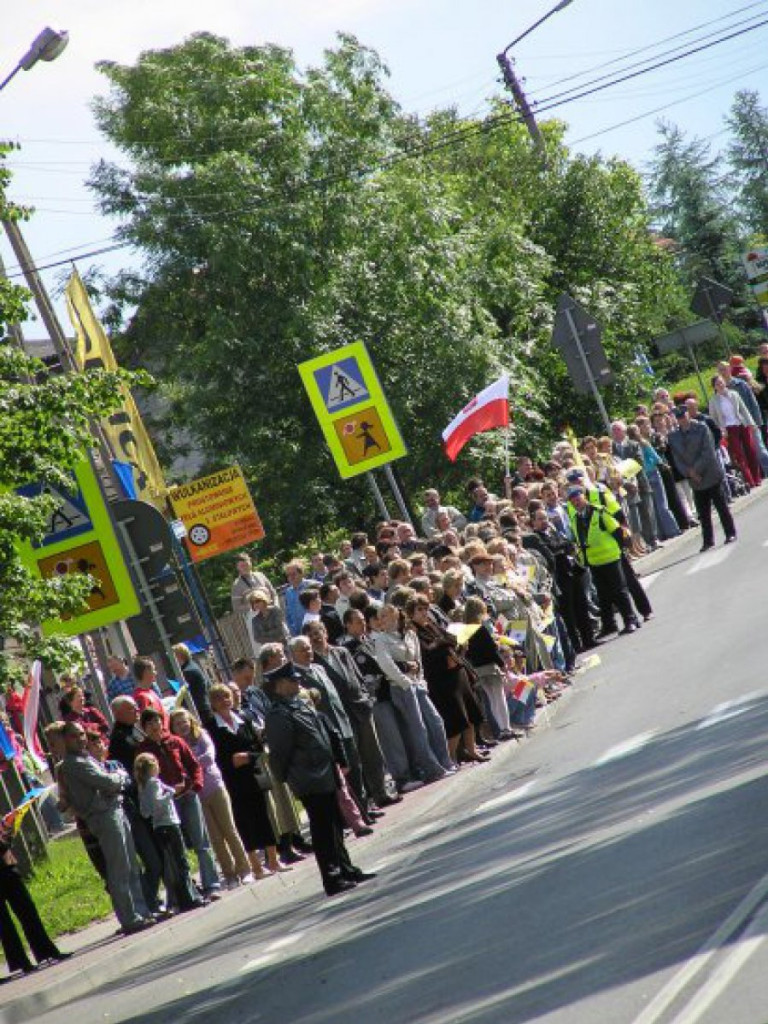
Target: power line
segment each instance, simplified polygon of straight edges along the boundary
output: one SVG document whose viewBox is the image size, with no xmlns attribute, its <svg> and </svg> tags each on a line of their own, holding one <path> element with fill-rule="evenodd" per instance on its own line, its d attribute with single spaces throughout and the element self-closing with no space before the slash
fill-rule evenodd
<svg viewBox="0 0 768 1024">
<path fill-rule="evenodd" d="M 700 96 L 716 90 L 735 81 L 739 81 L 746 76 L 768 68 L 768 62 L 743 71 L 736 75 L 720 81 L 707 88 L 697 90 L 681 98 L 669 102 L 630 118 L 617 122 L 590 134 L 571 141 L 569 145 L 574 146 L 609 133 L 619 128 L 624 127 Z M 706 141 L 713 139 L 729 130 L 725 128 L 706 137 Z"/>
<path fill-rule="evenodd" d="M 764 6 L 768 0 L 756 0 L 758 1 L 743 6 L 717 18 L 712 19 L 633 50 L 623 52 L 617 57 L 611 60 L 555 80 L 545 80 L 542 84 L 549 88 L 574 80 L 624 61 L 634 56 L 647 52 L 674 40 L 679 39 L 716 24 L 729 20 L 737 15 L 758 7 Z M 730 28 L 735 26 L 726 26 Z"/>
<path fill-rule="evenodd" d="M 376 164 L 341 174 L 306 180 L 290 187 L 290 193 L 305 188 L 324 188 L 333 184 L 353 181 L 396 166 L 404 161 L 431 154 L 513 123 L 520 123 L 521 119 L 515 112 L 487 118 L 479 124 L 458 128 L 433 142 L 425 141 L 419 146 L 393 154 Z M 757 24 L 744 28 L 662 60 L 649 66 L 594 85 L 579 92 L 572 90 L 546 98 L 538 105 L 539 112 L 545 112 L 605 90 L 623 82 L 636 78 L 753 31 L 768 23 L 767 18 Z M 235 210 L 215 211 L 208 215 L 173 211 L 172 216 L 185 217 L 189 220 L 201 222 L 254 209 L 254 204 Z M 76 259 L 85 259 L 130 246 L 129 241 L 78 255 Z M 66 259 L 38 267 L 43 270 L 62 265 L 71 261 Z M 155 209 L 153 215 L 169 215 Z M 21 274 L 9 274 L 14 278 Z"/>
</svg>

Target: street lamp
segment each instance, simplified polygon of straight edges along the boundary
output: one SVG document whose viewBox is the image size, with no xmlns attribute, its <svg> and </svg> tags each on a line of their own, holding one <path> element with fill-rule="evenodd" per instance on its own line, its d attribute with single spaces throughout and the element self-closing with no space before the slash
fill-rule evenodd
<svg viewBox="0 0 768 1024">
<path fill-rule="evenodd" d="M 16 66 L 11 72 L 0 84 L 1 91 L 21 69 L 28 71 L 39 61 L 52 62 L 65 50 L 69 40 L 68 31 L 57 31 L 47 26 L 35 38 L 26 54 L 21 58 Z"/>
<path fill-rule="evenodd" d="M 544 139 L 540 131 L 521 85 L 515 74 L 512 62 L 508 55 L 510 50 L 518 43 L 529 35 L 542 24 L 555 14 L 566 8 L 574 0 L 561 0 L 554 7 L 510 43 L 496 58 L 501 70 L 504 82 L 512 94 L 516 105 L 528 129 L 530 135 L 541 154 L 545 155 Z"/>
</svg>

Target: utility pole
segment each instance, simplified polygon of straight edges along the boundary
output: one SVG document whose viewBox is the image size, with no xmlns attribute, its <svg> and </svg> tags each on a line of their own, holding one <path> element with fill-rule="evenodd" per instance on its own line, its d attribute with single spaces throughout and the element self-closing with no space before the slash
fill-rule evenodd
<svg viewBox="0 0 768 1024">
<path fill-rule="evenodd" d="M 511 93 L 518 109 L 536 148 L 545 161 L 546 153 L 544 139 L 521 84 L 515 73 L 512 60 L 509 56 L 509 52 L 514 46 L 533 32 L 543 23 L 570 4 L 573 0 L 562 0 L 527 29 L 513 40 L 496 58 L 502 73 L 504 83 Z"/>
<path fill-rule="evenodd" d="M 497 55 L 497 61 L 500 67 L 504 82 L 512 95 L 516 106 L 525 124 L 531 138 L 536 148 L 544 159 L 546 158 L 544 138 L 539 128 L 534 115 L 521 84 L 514 70 L 513 63 L 505 51 Z"/>
</svg>

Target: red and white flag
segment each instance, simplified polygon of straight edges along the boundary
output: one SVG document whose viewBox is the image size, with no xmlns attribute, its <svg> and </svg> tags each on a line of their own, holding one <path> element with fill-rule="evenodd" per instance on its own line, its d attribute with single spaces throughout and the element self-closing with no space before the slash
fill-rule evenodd
<svg viewBox="0 0 768 1024">
<path fill-rule="evenodd" d="M 27 685 L 23 695 L 23 729 L 25 742 L 28 753 L 37 764 L 40 771 L 45 769 L 47 765 L 46 759 L 37 735 L 37 729 L 40 701 L 42 667 L 40 661 L 34 660 L 30 668 Z"/>
<path fill-rule="evenodd" d="M 442 433 L 442 437 L 445 450 L 450 460 L 454 461 L 469 439 L 476 434 L 499 427 L 507 426 L 509 422 L 509 376 L 503 375 L 471 400 Z"/>
</svg>

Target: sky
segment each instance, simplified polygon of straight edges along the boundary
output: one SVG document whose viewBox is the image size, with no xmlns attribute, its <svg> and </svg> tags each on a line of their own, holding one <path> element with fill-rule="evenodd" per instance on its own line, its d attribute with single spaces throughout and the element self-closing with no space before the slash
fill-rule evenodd
<svg viewBox="0 0 768 1024">
<path fill-rule="evenodd" d="M 278 44 L 293 50 L 300 65 L 315 64 L 340 31 L 350 32 L 378 51 L 391 71 L 389 89 L 404 109 L 423 115 L 438 107 L 455 106 L 465 115 L 482 115 L 489 97 L 501 91 L 495 55 L 555 6 L 555 0 L 218 0 L 29 0 L 22 4 L 0 0 L 3 30 L 0 39 L 0 79 L 10 72 L 45 25 L 70 31 L 70 45 L 57 61 L 20 72 L 0 94 L 0 137 L 22 146 L 7 161 L 14 174 L 9 197 L 37 208 L 24 233 L 38 267 L 108 245 L 117 222 L 99 214 L 84 181 L 97 159 L 119 157 L 98 135 L 90 110 L 91 98 L 105 91 L 105 81 L 94 67 L 101 59 L 131 64 L 143 50 L 171 47 L 198 30 L 211 31 L 238 45 Z M 512 50 L 530 101 L 544 107 L 548 98 L 641 60 L 662 59 L 665 52 L 708 34 L 735 31 L 768 18 L 768 0 L 572 0 Z M 577 151 L 623 156 L 641 170 L 646 167 L 656 140 L 655 120 L 663 116 L 718 148 L 726 142 L 723 119 L 738 88 L 755 89 L 768 103 L 768 24 L 731 41 L 540 115 L 557 116 L 569 124 L 567 140 Z M 94 264 L 110 273 L 138 259 L 125 251 L 78 262 L 81 273 Z M 19 275 L 15 259 L 3 238 L 0 249 L 9 276 Z M 62 275 L 61 268 L 42 269 L 43 282 L 53 288 Z M 42 336 L 40 325 L 27 325 L 28 337 Z"/>
</svg>

